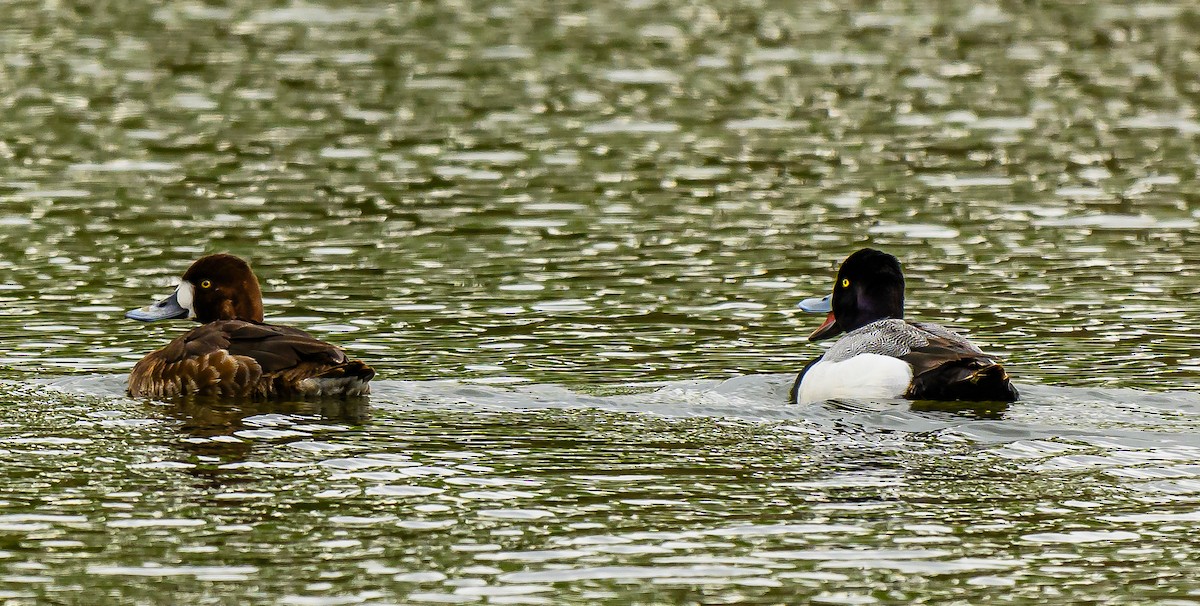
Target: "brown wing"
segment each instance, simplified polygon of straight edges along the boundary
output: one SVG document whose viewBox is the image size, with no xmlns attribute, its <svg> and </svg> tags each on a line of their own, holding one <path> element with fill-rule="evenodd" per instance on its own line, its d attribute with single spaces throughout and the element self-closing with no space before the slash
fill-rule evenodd
<svg viewBox="0 0 1200 606">
<path fill-rule="evenodd" d="M 374 370 L 360 361 L 348 360 L 342 349 L 313 337 L 304 331 L 295 328 L 248 322 L 230 329 L 228 351 L 234 358 L 252 358 L 262 369 L 262 379 L 254 395 L 261 397 L 280 397 L 295 396 L 302 397 L 355 396 L 369 393 L 368 383 L 374 375 Z"/>
<path fill-rule="evenodd" d="M 239 321 L 207 323 L 173 340 L 163 348 L 149 354 L 136 364 L 130 375 L 128 391 L 134 397 L 167 398 L 185 394 L 236 396 L 252 395 L 262 375 L 261 367 L 251 358 L 232 356 L 228 350 L 229 336 L 224 325 L 240 323 Z"/>
<path fill-rule="evenodd" d="M 968 342 L 961 340 L 929 336 L 927 346 L 913 347 L 908 354 L 899 357 L 913 366 L 914 377 L 947 363 L 964 360 L 980 358 L 988 359 L 986 355 L 982 353 Z"/>
<path fill-rule="evenodd" d="M 899 357 L 913 366 L 913 378 L 905 395 L 911 399 L 992 401 L 1015 401 L 1019 395 L 999 361 L 983 353 L 976 347 L 957 335 L 947 336 L 929 336 L 927 345 L 912 348 L 908 354 Z"/>
<path fill-rule="evenodd" d="M 264 374 L 273 374 L 303 365 L 333 366 L 345 363 L 348 359 L 340 348 L 315 338 L 303 331 L 295 328 L 237 321 L 214 323 L 235 325 L 226 327 L 227 343 L 226 347 L 232 355 L 253 358 L 260 366 Z"/>
<path fill-rule="evenodd" d="M 129 393 L 136 397 L 167 398 L 185 394 L 267 397 L 296 390 L 304 379 L 331 374 L 335 376 L 350 374 L 367 382 L 374 373 L 363 363 L 349 363 L 342 349 L 317 339 L 300 329 L 236 320 L 210 322 L 177 338 L 163 348 L 148 355 L 135 366 L 130 375 Z"/>
</svg>

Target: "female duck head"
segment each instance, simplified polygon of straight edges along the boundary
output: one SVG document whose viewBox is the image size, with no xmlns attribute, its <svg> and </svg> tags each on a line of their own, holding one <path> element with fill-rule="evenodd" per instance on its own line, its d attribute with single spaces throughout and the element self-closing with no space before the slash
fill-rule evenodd
<svg viewBox="0 0 1200 606">
<path fill-rule="evenodd" d="M 192 264 L 185 273 L 177 290 L 169 296 L 155 304 L 127 312 L 126 317 L 144 322 L 187 317 L 205 323 L 220 320 L 238 319 L 259 322 L 263 320 L 261 293 L 257 278 L 247 263 L 236 256 L 225 254 L 216 254 L 203 257 Z"/>
<path fill-rule="evenodd" d="M 866 248 L 853 253 L 844 261 L 839 269 L 831 295 L 821 299 L 807 299 L 800 305 L 805 311 L 828 312 L 825 322 L 809 335 L 809 339 L 814 341 L 829 338 L 861 327 L 876 321 L 889 318 L 903 319 L 904 297 L 904 280 L 901 265 L 894 256 L 874 249 Z"/>
</svg>

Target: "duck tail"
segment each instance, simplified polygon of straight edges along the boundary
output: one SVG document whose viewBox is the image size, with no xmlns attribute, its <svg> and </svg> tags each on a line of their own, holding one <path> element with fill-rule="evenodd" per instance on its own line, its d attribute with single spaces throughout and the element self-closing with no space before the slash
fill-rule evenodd
<svg viewBox="0 0 1200 606">
<path fill-rule="evenodd" d="M 338 365 L 330 368 L 318 375 L 318 378 L 353 378 L 365 382 L 371 380 L 375 375 L 375 370 L 360 360 L 350 360 Z"/>
<path fill-rule="evenodd" d="M 336 366 L 329 368 L 313 378 L 319 387 L 319 395 L 340 396 L 344 397 L 365 395 L 370 393 L 369 382 L 375 375 L 375 371 L 371 367 L 359 360 L 350 360 Z"/>
<path fill-rule="evenodd" d="M 337 376 L 342 377 L 353 377 L 364 382 L 370 381 L 375 375 L 375 370 L 360 360 L 352 360 L 331 370 L 332 371 L 339 371 Z"/>
<path fill-rule="evenodd" d="M 979 357 L 949 361 L 924 372 L 914 377 L 905 396 L 910 399 L 923 400 L 1003 401 L 1008 402 L 1015 401 L 1020 397 L 1017 389 L 1013 386 L 1007 373 L 1000 363 L 990 358 Z"/>
</svg>

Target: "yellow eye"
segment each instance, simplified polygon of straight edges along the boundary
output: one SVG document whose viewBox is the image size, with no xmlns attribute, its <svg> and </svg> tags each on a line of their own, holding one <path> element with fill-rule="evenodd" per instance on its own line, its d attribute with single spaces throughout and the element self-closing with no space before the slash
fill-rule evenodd
<svg viewBox="0 0 1200 606">
<path fill-rule="evenodd" d="M 841 283 L 842 288 L 846 288 L 850 285 L 850 281 L 847 279 L 843 279 Z"/>
<path fill-rule="evenodd" d="M 211 283 L 209 280 L 205 280 L 200 283 L 201 288 L 207 289 L 211 287 Z"/>
</svg>

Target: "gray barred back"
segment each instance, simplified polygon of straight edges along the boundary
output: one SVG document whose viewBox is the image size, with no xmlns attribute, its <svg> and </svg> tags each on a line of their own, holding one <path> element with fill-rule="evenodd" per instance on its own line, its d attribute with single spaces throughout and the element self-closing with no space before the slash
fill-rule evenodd
<svg viewBox="0 0 1200 606">
<path fill-rule="evenodd" d="M 847 333 L 841 338 L 823 355 L 822 359 L 829 362 L 840 362 L 861 354 L 875 354 L 900 358 L 909 354 L 913 349 L 928 346 L 931 338 L 948 341 L 954 345 L 954 349 L 984 355 L 983 352 L 957 333 L 940 325 L 929 323 L 910 323 L 900 319 L 884 319 L 867 325 Z"/>
</svg>

